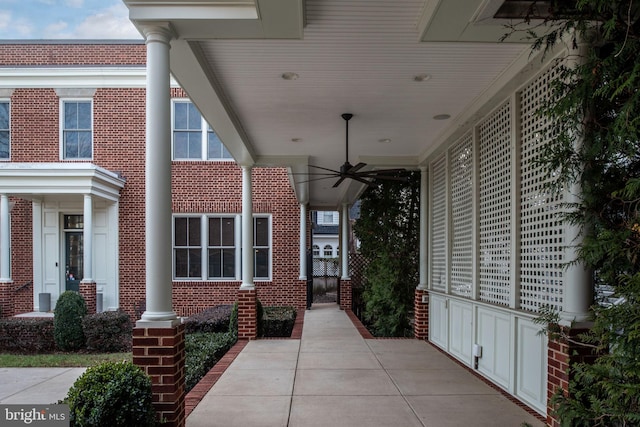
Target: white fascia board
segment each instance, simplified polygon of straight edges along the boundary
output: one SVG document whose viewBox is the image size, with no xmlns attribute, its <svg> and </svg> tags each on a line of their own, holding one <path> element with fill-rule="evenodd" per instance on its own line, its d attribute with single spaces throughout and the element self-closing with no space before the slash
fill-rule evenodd
<svg viewBox="0 0 640 427">
<path fill-rule="evenodd" d="M 0 67 L 0 88 L 105 88 L 146 88 L 146 66 L 128 67 L 58 67 Z M 171 82 L 171 87 L 180 87 L 172 77 Z"/>
<path fill-rule="evenodd" d="M 204 19 L 208 20 L 217 19 L 259 19 L 257 3 L 256 0 L 195 0 L 187 1 L 181 0 L 177 1 L 157 0 L 123 0 L 129 9 L 129 18 L 133 21 L 147 21 L 151 20 L 158 21 L 162 20 L 191 19 Z"/>
</svg>

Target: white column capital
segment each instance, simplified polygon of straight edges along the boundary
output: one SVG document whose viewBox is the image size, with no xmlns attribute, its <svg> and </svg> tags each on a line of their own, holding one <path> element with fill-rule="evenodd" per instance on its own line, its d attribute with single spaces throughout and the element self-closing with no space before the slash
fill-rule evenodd
<svg viewBox="0 0 640 427">
<path fill-rule="evenodd" d="M 159 22 L 148 22 L 144 24 L 141 28 L 145 38 L 145 41 L 147 44 L 153 42 L 159 42 L 168 44 L 172 39 L 177 38 L 177 34 L 169 22 L 157 21 Z"/>
</svg>

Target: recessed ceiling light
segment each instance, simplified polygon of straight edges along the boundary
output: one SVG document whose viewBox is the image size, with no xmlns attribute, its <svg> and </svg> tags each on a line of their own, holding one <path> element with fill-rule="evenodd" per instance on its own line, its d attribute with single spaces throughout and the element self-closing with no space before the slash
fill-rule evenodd
<svg viewBox="0 0 640 427">
<path fill-rule="evenodd" d="M 296 80 L 300 77 L 299 76 L 297 73 L 293 72 L 286 72 L 282 74 L 281 77 L 286 80 Z"/>
<path fill-rule="evenodd" d="M 383 143 L 390 143 L 391 141 L 391 139 L 389 138 L 381 138 L 383 139 L 379 139 L 378 142 Z"/>
<path fill-rule="evenodd" d="M 419 74 L 414 76 L 414 81 L 421 82 L 423 82 L 428 80 L 432 77 L 428 74 Z"/>
<path fill-rule="evenodd" d="M 294 142 L 301 142 L 302 140 L 302 138 L 299 138 L 295 137 L 297 138 L 292 138 L 291 141 Z"/>
<path fill-rule="evenodd" d="M 436 120 L 445 120 L 450 118 L 451 116 L 448 114 L 440 114 L 433 116 L 433 119 Z"/>
</svg>

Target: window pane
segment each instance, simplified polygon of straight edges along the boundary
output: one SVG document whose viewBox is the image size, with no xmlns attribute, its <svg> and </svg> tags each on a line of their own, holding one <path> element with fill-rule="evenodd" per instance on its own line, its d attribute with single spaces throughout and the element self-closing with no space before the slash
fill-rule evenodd
<svg viewBox="0 0 640 427">
<path fill-rule="evenodd" d="M 254 218 L 254 229 L 255 237 L 254 246 L 269 246 L 269 229 L 268 218 Z"/>
<path fill-rule="evenodd" d="M 202 155 L 201 150 L 201 143 L 202 137 L 200 132 L 188 132 L 189 148 L 189 152 L 188 157 L 191 159 L 200 159 Z"/>
<path fill-rule="evenodd" d="M 188 128 L 188 103 L 180 102 L 176 102 L 174 105 L 174 129 L 184 130 Z"/>
<path fill-rule="evenodd" d="M 78 129 L 91 129 L 91 102 L 78 102 L 77 104 L 78 118 L 77 123 L 78 121 Z"/>
<path fill-rule="evenodd" d="M 181 159 L 188 158 L 187 153 L 188 155 L 188 133 L 182 132 L 174 132 L 174 159 Z"/>
<path fill-rule="evenodd" d="M 188 249 L 175 249 L 175 276 L 181 278 L 188 277 Z"/>
<path fill-rule="evenodd" d="M 201 231 L 200 226 L 200 218 L 188 218 L 188 246 L 200 246 L 201 243 L 200 236 Z"/>
<path fill-rule="evenodd" d="M 223 277 L 231 278 L 235 277 L 235 249 L 222 249 L 223 265 Z"/>
<path fill-rule="evenodd" d="M 174 242 L 175 246 L 187 246 L 187 218 L 175 218 L 174 235 Z"/>
<path fill-rule="evenodd" d="M 193 278 L 197 278 L 201 277 L 201 253 L 200 249 L 189 249 L 189 277 Z"/>
<path fill-rule="evenodd" d="M 75 132 L 64 132 L 64 148 L 63 152 L 64 158 L 78 158 L 78 134 Z"/>
<path fill-rule="evenodd" d="M 222 222 L 221 239 L 221 244 L 224 246 L 235 246 L 235 218 L 223 218 Z"/>
<path fill-rule="evenodd" d="M 64 102 L 64 129 L 69 130 L 78 129 L 77 124 L 77 103 L 71 102 Z"/>
<path fill-rule="evenodd" d="M 78 146 L 79 153 L 78 157 L 83 158 L 91 158 L 92 154 L 91 137 L 91 132 L 78 132 L 78 142 L 79 148 Z"/>
<path fill-rule="evenodd" d="M 269 276 L 268 261 L 269 249 L 255 249 L 255 271 L 254 276 L 258 278 L 268 278 Z"/>
<path fill-rule="evenodd" d="M 9 103 L 7 102 L 0 102 L 0 130 L 8 130 L 9 128 L 10 119 L 9 114 Z"/>
<path fill-rule="evenodd" d="M 197 130 L 195 129 L 201 130 L 202 122 L 201 116 L 199 112 L 193 103 L 188 103 L 188 128 L 191 130 Z"/>
<path fill-rule="evenodd" d="M 222 277 L 222 262 L 221 249 L 214 248 L 209 250 L 209 278 L 215 278 Z"/>
<path fill-rule="evenodd" d="M 217 218 L 209 218 L 209 241 L 208 246 L 221 246 L 221 224 L 222 218 Z"/>
</svg>

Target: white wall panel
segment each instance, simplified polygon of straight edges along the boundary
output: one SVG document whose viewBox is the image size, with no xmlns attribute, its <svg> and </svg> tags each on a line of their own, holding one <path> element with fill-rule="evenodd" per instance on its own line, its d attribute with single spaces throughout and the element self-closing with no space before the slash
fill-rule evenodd
<svg viewBox="0 0 640 427">
<path fill-rule="evenodd" d="M 513 344 L 511 338 L 511 316 L 496 310 L 492 310 L 484 307 L 479 307 L 477 312 L 478 334 L 476 341 L 477 344 L 482 346 L 482 356 L 478 361 L 478 370 L 485 375 L 505 388 L 509 388 L 511 381 L 513 361 L 511 355 L 511 349 Z"/>
<path fill-rule="evenodd" d="M 449 316 L 450 342 L 449 351 L 456 357 L 467 364 L 471 365 L 472 359 L 473 331 L 473 313 L 471 304 L 456 300 L 449 300 Z"/>
<path fill-rule="evenodd" d="M 546 401 L 547 393 L 546 389 L 547 379 L 547 337 L 539 333 L 541 327 L 529 320 L 519 318 L 517 321 L 517 338 L 518 342 L 517 361 L 517 380 L 516 395 L 540 411 L 546 411 Z"/>
<path fill-rule="evenodd" d="M 429 315 L 429 327 L 430 341 L 446 350 L 448 349 L 448 325 L 447 300 L 448 299 L 431 294 L 430 297 L 431 301 Z"/>
</svg>

